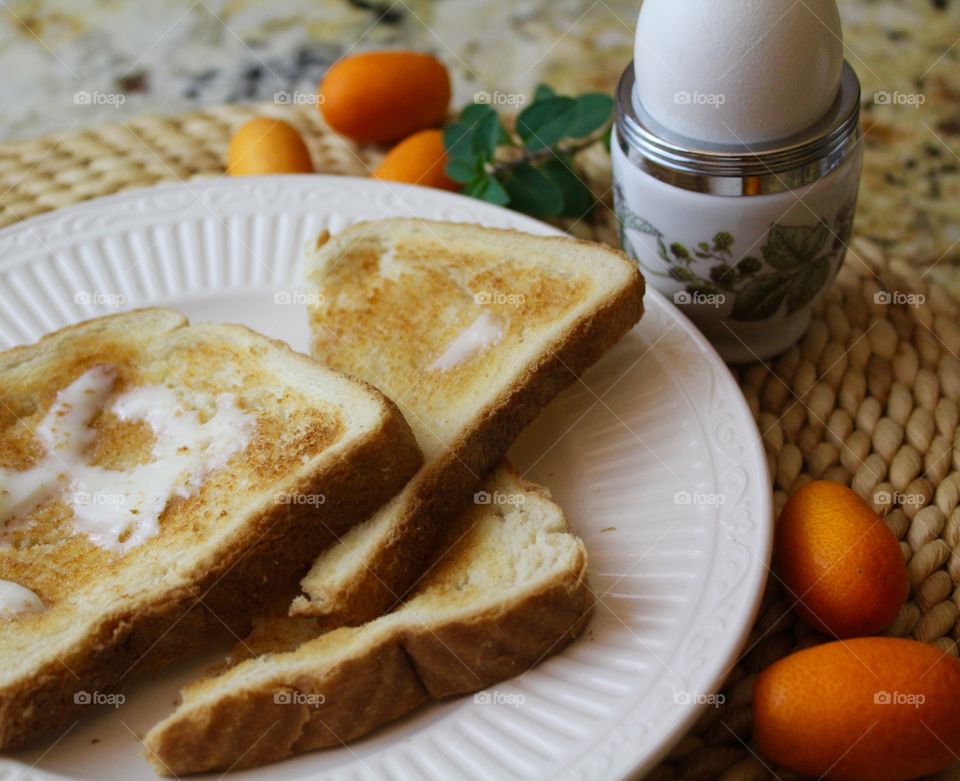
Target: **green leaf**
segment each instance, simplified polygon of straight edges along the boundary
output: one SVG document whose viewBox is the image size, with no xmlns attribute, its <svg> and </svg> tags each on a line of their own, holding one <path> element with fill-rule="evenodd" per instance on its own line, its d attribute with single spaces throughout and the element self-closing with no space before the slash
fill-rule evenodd
<svg viewBox="0 0 960 781">
<path fill-rule="evenodd" d="M 469 183 L 478 173 L 478 167 L 477 165 L 462 159 L 449 159 L 445 168 L 445 172 L 449 178 L 458 183 Z"/>
<path fill-rule="evenodd" d="M 765 259 L 773 267 L 784 270 L 795 270 L 813 260 L 826 243 L 829 233 L 825 225 L 820 223 L 810 226 L 785 226 L 776 224 L 770 229 L 767 244 L 761 249 Z"/>
<path fill-rule="evenodd" d="M 736 267 L 742 275 L 751 275 L 757 273 L 762 267 L 760 260 L 752 256 L 748 256 L 739 261 Z"/>
<path fill-rule="evenodd" d="M 564 205 L 561 191 L 548 176 L 541 171 L 528 164 L 521 164 L 512 170 L 504 182 L 511 207 L 519 211 L 538 216 L 555 216 L 560 213 Z"/>
<path fill-rule="evenodd" d="M 684 245 L 680 243 L 672 243 L 670 246 L 670 251 L 676 258 L 689 260 L 690 254 Z"/>
<path fill-rule="evenodd" d="M 517 130 L 526 148 L 534 150 L 552 146 L 564 138 L 581 138 L 601 128 L 609 121 L 615 105 L 611 97 L 603 93 L 587 93 L 576 98 L 559 96 L 538 87 L 534 102 L 521 112 L 517 120 Z"/>
<path fill-rule="evenodd" d="M 492 110 L 475 123 L 472 140 L 472 144 L 474 152 L 478 158 L 487 161 L 493 159 L 496 149 L 500 142 L 502 133 L 503 132 L 499 116 Z"/>
<path fill-rule="evenodd" d="M 773 316 L 779 309 L 788 291 L 792 278 L 788 275 L 773 273 L 761 275 L 747 285 L 737 296 L 734 303 L 732 318 L 737 320 L 754 321 L 767 319 Z"/>
<path fill-rule="evenodd" d="M 485 104 L 472 104 L 464 109 L 460 117 L 460 122 L 473 126 L 474 132 L 492 136 L 496 136 L 496 144 L 510 143 L 511 140 L 501 124 L 499 115 L 495 109 Z M 490 126 L 495 125 L 497 129 L 495 134 Z"/>
<path fill-rule="evenodd" d="M 463 191 L 469 195 L 496 203 L 509 204 L 515 209 L 540 216 L 584 216 L 595 204 L 594 196 L 577 174 L 569 155 L 560 155 L 555 147 L 561 139 L 586 136 L 593 142 L 593 132 L 608 123 L 614 104 L 610 97 L 601 93 L 590 93 L 574 98 L 558 95 L 547 85 L 539 85 L 535 90 L 534 101 L 518 115 L 515 133 L 509 134 L 503 126 L 497 111 L 490 104 L 478 103 L 465 106 L 457 119 L 444 127 L 443 136 L 448 159 L 445 171 L 453 180 L 465 185 Z M 486 171 L 502 145 L 520 145 L 532 152 L 547 150 L 555 156 L 544 161 L 545 154 L 534 154 L 530 162 L 511 159 L 496 176 Z M 658 246 L 663 245 L 659 234 L 645 221 L 639 220 L 638 230 L 657 235 Z"/>
<path fill-rule="evenodd" d="M 710 269 L 710 277 L 716 284 L 732 284 L 736 279 L 737 273 L 732 267 L 725 263 L 721 263 L 714 266 Z"/>
<path fill-rule="evenodd" d="M 503 206 L 507 205 L 510 201 L 510 197 L 499 181 L 492 174 L 484 174 L 471 182 L 466 189 L 464 193 L 473 197 Z"/>
<path fill-rule="evenodd" d="M 721 289 L 713 285 L 703 282 L 698 282 L 698 283 L 687 285 L 687 291 L 692 294 L 711 295 L 715 295 L 721 292 Z"/>
<path fill-rule="evenodd" d="M 485 161 L 491 159 L 497 146 L 508 140 L 497 113 L 492 107 L 484 104 L 471 104 L 464 108 L 457 120 L 446 125 L 443 131 L 444 146 L 449 158 L 472 162 L 478 159 Z"/>
<path fill-rule="evenodd" d="M 544 83 L 540 83 L 535 89 L 533 100 L 535 102 L 556 96 L 556 92 L 548 85 Z"/>
<path fill-rule="evenodd" d="M 728 253 L 734 242 L 734 238 L 729 232 L 723 231 L 717 233 L 713 239 L 715 250 L 722 253 Z"/>
<path fill-rule="evenodd" d="M 476 158 L 473 148 L 473 126 L 467 123 L 457 121 L 447 124 L 443 129 L 443 140 L 445 149 L 450 160 L 460 160 L 470 162 L 474 162 Z"/>
<path fill-rule="evenodd" d="M 586 136 L 602 127 L 609 121 L 614 109 L 615 103 L 612 97 L 603 93 L 587 93 L 576 97 L 576 117 L 567 131 L 566 135 L 573 138 L 580 138 Z"/>
<path fill-rule="evenodd" d="M 571 97 L 551 97 L 533 103 L 519 114 L 516 124 L 517 133 L 523 141 L 526 149 L 535 150 L 551 147 L 567 135 L 577 119 L 577 102 Z"/>
<path fill-rule="evenodd" d="M 471 125 L 477 124 L 491 114 L 496 115 L 496 111 L 489 104 L 474 103 L 464 107 L 459 116 L 459 121 Z"/>
<path fill-rule="evenodd" d="M 595 204 L 595 200 L 593 194 L 589 188 L 576 173 L 569 158 L 555 157 L 544 164 L 541 169 L 560 191 L 563 203 L 559 216 L 580 218 L 589 213 Z"/>
<path fill-rule="evenodd" d="M 830 263 L 828 258 L 822 258 L 815 261 L 802 271 L 793 276 L 789 292 L 787 296 L 787 309 L 790 314 L 795 313 L 811 302 L 825 285 L 830 271 Z"/>
</svg>

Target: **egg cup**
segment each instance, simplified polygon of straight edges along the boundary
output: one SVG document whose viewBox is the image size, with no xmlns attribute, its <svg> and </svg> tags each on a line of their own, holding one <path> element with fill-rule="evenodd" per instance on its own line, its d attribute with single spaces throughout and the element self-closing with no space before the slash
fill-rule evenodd
<svg viewBox="0 0 960 781">
<path fill-rule="evenodd" d="M 633 63 L 625 69 L 618 88 L 616 125 L 611 140 L 615 209 L 619 220 L 621 247 L 638 262 L 650 284 L 671 299 L 704 332 L 727 362 L 740 363 L 765 359 L 786 349 L 799 340 L 809 325 L 813 306 L 823 297 L 843 262 L 852 229 L 862 163 L 862 149 L 859 125 L 860 84 L 850 65 L 844 64 L 838 96 L 828 114 L 806 131 L 778 142 L 750 145 L 722 145 L 697 142 L 670 132 L 645 113 L 636 97 Z"/>
</svg>

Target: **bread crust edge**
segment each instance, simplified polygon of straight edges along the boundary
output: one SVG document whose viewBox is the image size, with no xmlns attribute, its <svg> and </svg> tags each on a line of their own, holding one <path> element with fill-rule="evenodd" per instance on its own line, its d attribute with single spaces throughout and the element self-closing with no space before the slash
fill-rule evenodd
<svg viewBox="0 0 960 781">
<path fill-rule="evenodd" d="M 253 612 L 264 603 L 264 593 L 280 599 L 285 607 L 297 590 L 298 583 L 318 553 L 352 525 L 358 524 L 396 494 L 422 464 L 422 456 L 412 431 L 393 402 L 367 383 L 358 383 L 383 405 L 378 423 L 322 473 L 307 476 L 289 490 L 305 494 L 323 493 L 329 501 L 320 506 L 275 503 L 249 520 L 241 537 L 217 559 L 217 564 L 195 581 L 143 607 L 135 606 L 104 616 L 69 652 L 0 690 L 0 750 L 11 750 L 76 718 L 85 706 L 76 702 L 76 693 L 117 691 L 133 669 L 157 668 L 196 648 L 207 639 L 228 632 L 243 636 L 249 631 Z M 259 338 L 303 360 L 314 362 L 280 342 L 258 334 Z M 61 332 L 55 332 L 36 344 L 49 343 Z M 357 487 L 357 475 L 367 476 L 363 486 Z M 26 354 L 26 348 L 14 348 L 17 358 Z M 188 326 L 187 318 L 181 316 L 180 328 Z M 78 329 L 82 323 L 61 330 Z"/>
<path fill-rule="evenodd" d="M 513 391 L 500 397 L 477 424 L 453 444 L 443 460 L 427 467 L 432 473 L 419 485 L 415 502 L 399 520 L 387 542 L 352 577 L 340 583 L 334 593 L 307 593 L 292 602 L 290 615 L 320 617 L 325 628 L 360 625 L 386 612 L 410 592 L 429 563 L 443 553 L 436 548 L 447 521 L 468 504 L 473 493 L 519 435 L 557 394 L 575 382 L 642 318 L 645 282 L 634 262 L 623 256 L 633 269 L 632 282 L 623 286 L 617 295 L 571 329 L 562 345 L 529 369 Z"/>
<path fill-rule="evenodd" d="M 587 556 L 579 539 L 575 564 L 561 576 L 476 615 L 466 615 L 419 629 L 407 627 L 390 629 L 367 639 L 359 653 L 342 657 L 335 665 L 307 674 L 273 675 L 229 696 L 181 710 L 149 732 L 145 740 L 147 756 L 162 776 L 179 776 L 203 772 L 248 769 L 316 749 L 343 745 L 407 714 L 431 700 L 475 692 L 525 672 L 548 656 L 565 648 L 584 631 L 592 615 L 594 600 L 586 579 Z M 308 705 L 309 697 L 297 695 L 323 695 L 320 705 Z M 285 692 L 286 699 L 305 701 L 278 703 L 278 692 Z"/>
</svg>

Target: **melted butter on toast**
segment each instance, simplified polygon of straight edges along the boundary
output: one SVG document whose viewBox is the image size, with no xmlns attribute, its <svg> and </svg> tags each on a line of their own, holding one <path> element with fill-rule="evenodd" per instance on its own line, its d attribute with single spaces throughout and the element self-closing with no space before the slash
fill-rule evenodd
<svg viewBox="0 0 960 781">
<path fill-rule="evenodd" d="M 159 517 L 173 497 L 187 498 L 197 491 L 210 473 L 225 466 L 231 457 L 247 448 L 256 427 L 256 416 L 239 408 L 232 394 L 218 394 L 213 402 L 214 411 L 204 421 L 197 410 L 188 406 L 182 394 L 162 384 L 128 388 L 111 400 L 116 372 L 112 366 L 98 365 L 89 369 L 60 391 L 34 433 L 43 448 L 43 456 L 25 470 L 0 469 L 0 534 L 18 528 L 40 506 L 58 498 L 70 512 L 73 532 L 84 534 L 94 545 L 120 554 L 139 546 L 159 532 Z M 109 468 L 92 458 L 99 432 L 93 421 L 105 412 L 121 424 L 133 424 L 134 432 L 145 425 L 153 440 L 147 456 L 124 469 Z"/>
</svg>

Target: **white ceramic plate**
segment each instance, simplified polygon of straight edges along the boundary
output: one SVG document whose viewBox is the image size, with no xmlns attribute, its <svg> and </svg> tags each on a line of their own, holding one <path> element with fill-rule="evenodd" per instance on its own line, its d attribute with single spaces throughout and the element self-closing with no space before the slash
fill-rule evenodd
<svg viewBox="0 0 960 781">
<path fill-rule="evenodd" d="M 767 571 L 771 534 L 770 483 L 755 423 L 729 372 L 701 335 L 656 292 L 648 290 L 644 320 L 576 386 L 559 397 L 523 435 L 510 455 L 530 479 L 548 485 L 589 552 L 591 586 L 600 601 L 586 636 L 527 674 L 495 687 L 485 698 L 463 697 L 424 708 L 346 748 L 318 752 L 237 776 L 274 781 L 312 778 L 351 779 L 624 778 L 651 768 L 692 723 L 734 661 L 752 623 Z M 340 177 L 309 176 L 184 183 L 128 192 L 29 220 L 0 232 L 0 348 L 30 342 L 66 324 L 124 308 L 157 304 L 175 306 L 193 319 L 242 322 L 304 351 L 308 344 L 299 258 L 303 244 L 323 227 L 334 231 L 361 219 L 402 216 L 474 222 L 547 234 L 555 229 L 503 209 L 442 192 Z M 128 781 L 154 778 L 135 737 L 170 710 L 179 687 L 197 673 L 206 661 L 188 663 L 135 684 L 122 707 L 101 706 L 62 737 L 0 761 L 0 778 L 27 781 L 60 777 Z"/>
</svg>

